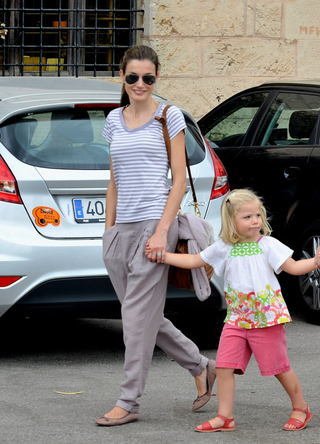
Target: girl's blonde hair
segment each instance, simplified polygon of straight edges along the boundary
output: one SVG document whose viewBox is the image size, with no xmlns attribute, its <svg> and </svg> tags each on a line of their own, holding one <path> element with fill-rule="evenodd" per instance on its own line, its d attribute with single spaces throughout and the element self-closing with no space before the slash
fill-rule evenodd
<svg viewBox="0 0 320 444">
<path fill-rule="evenodd" d="M 219 236 L 224 242 L 234 244 L 241 240 L 241 236 L 237 233 L 235 223 L 235 216 L 241 204 L 248 203 L 254 200 L 258 202 L 260 208 L 262 223 L 260 234 L 264 236 L 269 236 L 272 231 L 267 219 L 267 214 L 261 198 L 252 191 L 248 189 L 235 189 L 224 198 L 221 209 L 222 224 Z"/>
</svg>

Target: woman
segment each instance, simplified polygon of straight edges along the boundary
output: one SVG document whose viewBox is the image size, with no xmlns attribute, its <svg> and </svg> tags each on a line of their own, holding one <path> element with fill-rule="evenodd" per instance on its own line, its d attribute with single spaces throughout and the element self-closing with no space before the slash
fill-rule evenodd
<svg viewBox="0 0 320 444">
<path fill-rule="evenodd" d="M 154 118 L 161 115 L 165 105 L 157 102 L 152 98 L 152 93 L 159 76 L 159 63 L 157 55 L 151 48 L 142 45 L 128 49 L 121 62 L 120 73 L 123 84 L 121 107 L 109 113 L 103 133 L 110 145 L 110 179 L 106 200 L 106 230 L 103 236 L 103 256 L 111 280 L 121 304 L 125 350 L 124 368 L 126 380 L 121 386 L 121 394 L 114 408 L 95 422 L 99 425 L 106 426 L 120 425 L 138 420 L 140 406 L 137 399 L 142 396 L 154 349 L 156 344 L 183 367 L 187 369 L 195 379 L 199 397 L 194 401 L 193 410 L 197 410 L 209 401 L 215 377 L 215 362 L 201 355 L 196 345 L 182 334 L 163 314 L 166 295 L 168 268 L 164 263 L 166 250 L 174 252 L 178 237 L 177 213 L 186 188 L 186 172 L 184 130 L 186 125 L 181 111 L 173 105 L 167 112 L 167 123 L 171 145 L 171 163 L 173 182 L 171 191 L 167 181 L 169 163 L 161 123 Z M 148 259 L 144 253 L 148 241 L 150 252 Z"/>
</svg>

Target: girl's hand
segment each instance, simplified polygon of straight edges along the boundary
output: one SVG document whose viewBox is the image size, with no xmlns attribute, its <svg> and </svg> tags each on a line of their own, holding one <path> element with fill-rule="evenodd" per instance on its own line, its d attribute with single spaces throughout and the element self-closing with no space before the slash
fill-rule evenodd
<svg viewBox="0 0 320 444">
<path fill-rule="evenodd" d="M 167 243 L 167 233 L 163 231 L 160 235 L 156 232 L 147 242 L 146 247 L 146 253 L 145 253 L 148 259 L 153 262 L 164 263 Z"/>
<path fill-rule="evenodd" d="M 147 242 L 146 247 L 145 254 L 150 261 L 152 260 L 148 258 L 150 257 L 148 257 L 151 252 L 149 244 Z"/>
<path fill-rule="evenodd" d="M 316 254 L 314 258 L 315 266 L 315 268 L 319 268 L 320 266 L 320 245 L 317 249 Z"/>
</svg>

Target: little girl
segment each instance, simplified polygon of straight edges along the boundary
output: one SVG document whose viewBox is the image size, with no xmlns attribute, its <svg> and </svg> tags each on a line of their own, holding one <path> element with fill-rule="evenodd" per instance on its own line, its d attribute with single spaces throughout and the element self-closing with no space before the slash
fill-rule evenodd
<svg viewBox="0 0 320 444">
<path fill-rule="evenodd" d="M 314 258 L 296 261 L 291 258 L 293 251 L 276 239 L 271 237 L 271 228 L 267 221 L 266 211 L 259 197 L 248 189 L 237 189 L 226 196 L 221 207 L 222 226 L 219 236 L 219 240 L 198 255 L 166 253 L 164 263 L 183 268 L 192 269 L 211 264 L 218 276 L 224 277 L 224 288 L 227 305 L 227 314 L 223 331 L 220 340 L 216 361 L 218 401 L 218 416 L 196 427 L 196 432 L 234 431 L 235 427 L 233 412 L 235 385 L 234 373 L 243 375 L 253 352 L 262 376 L 275 375 L 291 399 L 293 411 L 283 430 L 292 431 L 302 430 L 313 416 L 304 399 L 299 381 L 288 360 L 286 346 L 285 324 L 292 321 L 281 292 L 279 283 L 274 273 L 280 274 L 281 270 L 293 275 L 302 275 L 310 272 L 320 266 L 320 248 Z M 150 252 L 147 244 L 146 255 Z"/>
</svg>

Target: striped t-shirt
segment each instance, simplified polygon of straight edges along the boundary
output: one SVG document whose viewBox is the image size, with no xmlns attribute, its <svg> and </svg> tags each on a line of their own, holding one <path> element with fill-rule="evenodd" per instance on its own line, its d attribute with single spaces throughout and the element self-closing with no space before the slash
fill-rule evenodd
<svg viewBox="0 0 320 444">
<path fill-rule="evenodd" d="M 110 144 L 110 154 L 112 161 L 117 193 L 116 223 L 127 223 L 153 219 L 161 219 L 170 191 L 170 187 L 167 180 L 169 165 L 165 142 L 163 136 L 163 128 L 161 123 L 154 118 L 156 116 L 161 116 L 165 105 L 160 102 L 154 116 L 150 121 L 138 128 L 130 129 L 126 126 L 123 116 L 123 107 L 113 110 L 109 114 L 102 134 Z M 176 106 L 171 106 L 167 112 L 167 125 L 170 140 L 187 126 L 182 113 Z"/>
</svg>

